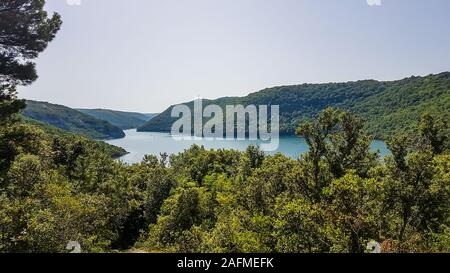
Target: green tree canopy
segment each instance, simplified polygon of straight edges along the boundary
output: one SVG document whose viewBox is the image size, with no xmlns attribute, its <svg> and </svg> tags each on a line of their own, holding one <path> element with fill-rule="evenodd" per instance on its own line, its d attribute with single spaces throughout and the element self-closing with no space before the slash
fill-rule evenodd
<svg viewBox="0 0 450 273">
<path fill-rule="evenodd" d="M 24 102 L 16 100 L 16 85 L 28 85 L 37 79 L 37 75 L 34 60 L 47 46 L 50 41 L 52 41 L 60 27 L 61 23 L 60 16 L 55 13 L 50 18 L 44 8 L 45 0 L 2 0 L 0 3 L 0 122 L 4 122 L 24 107 Z"/>
</svg>

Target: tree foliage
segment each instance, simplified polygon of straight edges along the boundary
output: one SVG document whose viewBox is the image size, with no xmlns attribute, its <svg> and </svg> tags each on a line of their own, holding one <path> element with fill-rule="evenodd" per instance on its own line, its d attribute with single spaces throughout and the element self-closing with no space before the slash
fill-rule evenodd
<svg viewBox="0 0 450 273">
<path fill-rule="evenodd" d="M 24 107 L 24 102 L 16 100 L 16 94 L 15 90 L 17 85 L 28 85 L 37 79 L 37 74 L 33 61 L 47 46 L 49 42 L 53 40 L 62 23 L 59 14 L 53 14 L 50 18 L 44 8 L 45 0 L 3 0 L 0 4 L 0 122 L 5 122 L 14 114 Z"/>
<path fill-rule="evenodd" d="M 8 156 L 2 157 L 2 171 L 0 177 L 0 250 L 4 252 L 65 252 L 66 243 L 74 240 L 80 242 L 84 251 L 94 252 L 135 247 L 158 252 L 343 252 L 358 253 L 366 251 L 367 243 L 373 240 L 382 243 L 384 252 L 435 252 L 448 251 L 448 235 L 450 215 L 450 156 L 443 139 L 446 123 L 425 115 L 413 135 L 399 134 L 387 142 L 392 154 L 383 160 L 369 150 L 370 139 L 364 132 L 362 119 L 343 111 L 330 108 L 321 113 L 318 120 L 300 125 L 298 132 L 304 136 L 311 150 L 295 161 L 282 155 L 267 156 L 255 146 L 251 146 L 244 152 L 229 150 L 208 150 L 197 145 L 177 155 L 146 156 L 140 164 L 126 165 L 114 160 L 105 148 L 80 136 L 48 133 L 32 124 L 15 124 L 1 130 L 0 145 Z"/>
</svg>

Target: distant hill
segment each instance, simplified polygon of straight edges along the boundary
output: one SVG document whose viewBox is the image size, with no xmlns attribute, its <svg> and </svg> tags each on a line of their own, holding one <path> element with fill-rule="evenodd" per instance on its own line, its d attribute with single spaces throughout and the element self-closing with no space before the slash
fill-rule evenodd
<svg viewBox="0 0 450 273">
<path fill-rule="evenodd" d="M 125 133 L 119 128 L 106 121 L 98 119 L 68 107 L 45 102 L 31 101 L 26 101 L 27 106 L 22 114 L 26 117 L 51 125 L 64 130 L 70 132 L 87 136 L 91 138 L 100 139 L 120 138 L 125 137 Z"/>
<path fill-rule="evenodd" d="M 133 112 L 126 112 L 118 111 L 103 109 L 75 109 L 83 113 L 94 117 L 98 119 L 106 121 L 124 130 L 137 128 L 141 126 L 150 120 L 158 114 L 145 114 Z"/>
<path fill-rule="evenodd" d="M 76 137 L 77 135 L 73 133 L 69 132 L 53 126 L 46 123 L 23 116 L 21 122 L 38 128 L 44 131 L 48 136 L 53 137 Z M 87 141 L 89 141 L 99 149 L 103 150 L 113 158 L 119 158 L 129 153 L 124 149 L 120 147 L 112 145 L 100 140 L 93 140 L 86 138 Z"/>
<path fill-rule="evenodd" d="M 444 117 L 446 120 L 450 120 L 450 71 L 439 74 L 422 77 L 412 77 L 396 81 L 383 81 L 367 80 L 343 83 L 309 84 L 273 87 L 249 95 L 245 97 L 229 97 L 212 100 L 204 101 L 204 105 L 215 104 L 222 106 L 229 104 L 256 105 L 280 105 L 280 130 L 282 134 L 292 135 L 301 122 L 316 117 L 319 112 L 328 107 L 341 108 L 359 115 L 365 119 L 368 132 L 378 138 L 384 138 L 401 129 L 407 130 L 413 127 L 423 113 L 428 112 Z M 150 131 L 169 132 L 173 123 L 177 119 L 171 117 L 172 106 L 139 128 L 138 131 Z M 192 108 L 194 102 L 189 102 L 185 104 Z"/>
</svg>

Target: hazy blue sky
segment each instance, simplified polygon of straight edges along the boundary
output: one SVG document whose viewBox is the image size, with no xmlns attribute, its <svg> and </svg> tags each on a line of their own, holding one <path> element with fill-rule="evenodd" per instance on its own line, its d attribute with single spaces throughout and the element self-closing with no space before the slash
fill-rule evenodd
<svg viewBox="0 0 450 273">
<path fill-rule="evenodd" d="M 81 6 L 69 6 L 66 0 L 48 0 L 48 9 L 61 13 L 64 23 L 56 38 L 38 60 L 39 80 L 30 87 L 20 89 L 20 97 L 42 100 L 74 107 L 103 108 L 149 112 L 163 111 L 169 105 L 191 100 L 198 95 L 207 98 L 248 94 L 267 87 L 281 85 L 367 79 L 392 80 L 414 75 L 424 75 L 450 70 L 450 0 L 382 0 L 381 6 L 369 6 L 365 0 L 81 0 Z"/>
</svg>

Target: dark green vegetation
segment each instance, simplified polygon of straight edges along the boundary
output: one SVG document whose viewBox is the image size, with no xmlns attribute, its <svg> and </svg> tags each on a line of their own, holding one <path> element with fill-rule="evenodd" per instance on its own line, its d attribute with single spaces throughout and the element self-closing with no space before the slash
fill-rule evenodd
<svg viewBox="0 0 450 273">
<path fill-rule="evenodd" d="M 51 136 L 34 126 L 20 123 L 12 123 L 0 129 L 0 252 L 66 252 L 65 247 L 69 241 L 79 241 L 84 252 L 102 252 L 135 247 L 148 251 L 181 252 L 364 252 L 369 241 L 374 240 L 380 242 L 384 252 L 450 252 L 450 154 L 446 122 L 430 115 L 423 116 L 413 135 L 397 134 L 388 143 L 393 155 L 381 160 L 369 150 L 370 139 L 363 130 L 364 125 L 359 118 L 342 111 L 327 109 L 313 122 L 304 123 L 296 133 L 304 135 L 311 150 L 296 161 L 282 155 L 266 156 L 256 147 L 249 147 L 246 152 L 227 150 L 208 151 L 197 145 L 177 155 L 147 156 L 140 164 L 126 165 L 112 159 L 106 151 L 87 139 L 74 136 Z"/>
<path fill-rule="evenodd" d="M 292 86 L 283 86 L 266 89 L 241 98 L 230 97 L 209 101 L 204 101 L 204 104 L 233 105 L 239 104 L 246 105 L 280 105 L 280 130 L 282 134 L 294 134 L 299 123 L 316 118 L 319 112 L 330 106 L 346 110 L 362 117 L 366 122 L 365 128 L 368 133 L 378 138 L 384 139 L 400 130 L 411 130 L 423 114 L 430 113 L 450 121 L 450 71 L 441 74 L 422 77 L 413 77 L 397 81 L 383 82 L 371 80 L 343 83 L 315 84 L 307 84 Z M 142 131 L 158 131 L 169 132 L 176 118 L 171 118 L 171 107 L 138 129 Z M 187 103 L 192 109 L 193 102 Z"/>
<path fill-rule="evenodd" d="M 37 75 L 35 65 L 32 61 L 45 49 L 50 41 L 52 41 L 61 24 L 60 16 L 56 14 L 49 18 L 47 13 L 43 8 L 46 2 L 42 0 L 2 0 L 0 3 L 0 125 L 9 119 L 15 117 L 14 113 L 25 107 L 24 102 L 16 99 L 16 85 L 29 85 L 37 79 Z"/>
<path fill-rule="evenodd" d="M 107 154 L 113 158 L 119 158 L 129 153 L 125 149 L 107 143 L 103 141 L 89 139 L 80 135 L 75 134 L 65 131 L 61 129 L 45 123 L 25 117 L 23 117 L 20 121 L 21 124 L 30 126 L 37 130 L 41 130 L 48 138 L 57 138 L 76 139 L 81 141 L 90 142 L 90 145 L 99 149 L 103 151 Z"/>
<path fill-rule="evenodd" d="M 87 136 L 93 138 L 98 139 L 121 138 L 125 136 L 124 132 L 119 128 L 106 121 L 98 119 L 70 108 L 63 106 L 44 102 L 30 101 L 26 101 L 26 107 L 22 114 L 26 117 L 46 123 L 64 130 L 70 132 Z"/>
<path fill-rule="evenodd" d="M 111 176 L 115 176 L 117 163 L 110 155 L 119 152 L 114 147 L 82 137 L 65 133 L 55 136 L 46 133 L 37 126 L 24 123 L 15 123 L 1 128 L 0 133 L 0 220 L 0 252 L 63 252 L 66 247 L 60 243 L 70 238 L 79 238 L 85 246 L 90 245 L 89 250 L 93 251 L 108 243 L 103 242 L 119 223 L 113 222 L 119 219 L 122 212 L 128 205 L 112 199 L 111 195 L 119 186 L 107 183 Z M 92 192 L 92 188 L 97 188 L 97 194 Z"/>
<path fill-rule="evenodd" d="M 75 109 L 83 113 L 94 117 L 100 120 L 106 121 L 113 125 L 118 127 L 124 130 L 137 128 L 141 126 L 150 120 L 158 114 L 146 114 L 131 112 L 126 112 L 110 110 L 102 109 Z"/>
</svg>

